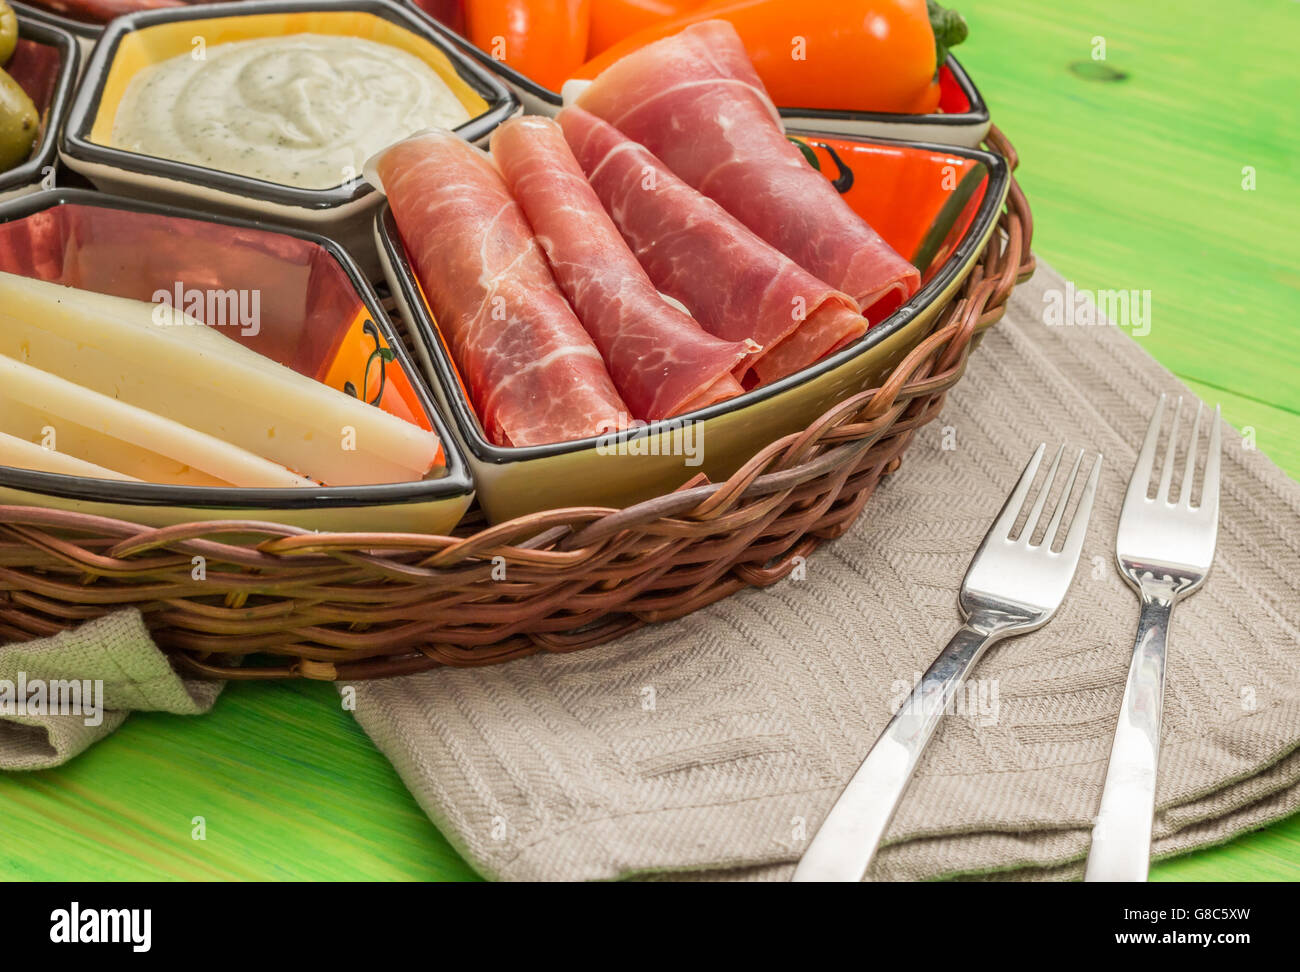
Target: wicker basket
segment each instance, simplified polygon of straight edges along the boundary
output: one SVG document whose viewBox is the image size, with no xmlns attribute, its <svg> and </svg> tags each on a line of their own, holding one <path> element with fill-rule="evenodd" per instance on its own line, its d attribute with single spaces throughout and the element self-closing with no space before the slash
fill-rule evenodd
<svg viewBox="0 0 1300 972">
<path fill-rule="evenodd" d="M 979 333 L 999 319 L 1014 285 L 1032 272 L 1031 217 L 1026 200 L 1014 180 L 998 228 L 966 282 L 925 338 L 879 388 L 861 392 L 831 409 L 804 431 L 766 446 L 724 483 L 692 485 L 623 510 L 576 508 L 542 512 L 459 536 L 404 534 L 317 534 L 265 522 L 209 521 L 158 529 L 94 516 L 30 507 L 0 506 L 0 640 L 43 637 L 126 606 L 140 608 L 153 635 L 183 669 L 215 678 L 360 679 L 405 674 L 440 665 L 489 665 L 543 650 L 565 652 L 598 645 L 647 623 L 679 617 L 748 586 L 766 586 L 780 580 L 821 543 L 847 531 L 883 476 L 895 470 L 916 429 L 938 416 L 947 390 L 960 378 Z M 987 141 L 1015 167 L 1015 152 L 995 128 Z M 206 577 L 192 577 L 195 556 L 206 558 Z"/>
</svg>

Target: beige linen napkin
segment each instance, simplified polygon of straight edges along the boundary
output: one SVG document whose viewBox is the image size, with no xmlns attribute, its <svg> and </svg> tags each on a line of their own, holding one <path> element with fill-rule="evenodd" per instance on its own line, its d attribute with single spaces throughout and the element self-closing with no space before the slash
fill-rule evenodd
<svg viewBox="0 0 1300 972">
<path fill-rule="evenodd" d="M 196 715 L 210 710 L 223 683 L 182 680 L 151 640 L 138 611 L 120 611 L 54 637 L 0 646 L 0 770 L 32 770 L 49 768 L 67 761 L 120 726 L 130 710 L 149 710 Z"/>
<path fill-rule="evenodd" d="M 850 533 L 809 557 L 804 578 L 741 593 L 678 622 L 648 628 L 602 648 L 475 669 L 446 670 L 356 686 L 357 717 L 443 832 L 482 874 L 501 879 L 592 879 L 634 876 L 783 879 L 898 703 L 959 624 L 955 594 L 970 558 L 1032 450 L 1040 440 L 1103 451 L 1106 463 L 1082 565 L 1059 616 L 1041 631 L 995 646 L 976 670 L 962 710 L 942 723 L 886 836 L 871 876 L 882 880 L 972 876 L 1065 879 L 1080 877 L 1129 663 L 1139 606 L 1112 566 L 1114 538 L 1124 489 L 1159 390 L 1191 395 L 1129 336 L 1113 326 L 1049 326 L 1043 322 L 1046 290 L 1062 291 L 1063 279 L 1045 267 L 1014 295 L 1007 316 L 986 337 L 939 419 L 918 435 L 899 472 L 883 483 Z M 1216 843 L 1300 810 L 1300 487 L 1225 426 L 1219 553 L 1209 581 L 1174 612 L 1154 846 L 1157 857 Z"/>
</svg>

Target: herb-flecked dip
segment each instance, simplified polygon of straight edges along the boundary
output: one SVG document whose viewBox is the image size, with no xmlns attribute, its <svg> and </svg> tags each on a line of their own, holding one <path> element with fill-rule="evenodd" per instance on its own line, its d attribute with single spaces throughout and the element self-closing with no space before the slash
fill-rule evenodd
<svg viewBox="0 0 1300 972">
<path fill-rule="evenodd" d="M 128 85 L 114 120 L 112 144 L 118 148 L 306 189 L 326 189 L 356 178 L 369 155 L 418 131 L 429 128 L 452 129 L 468 120 L 468 112 L 442 78 L 424 61 L 396 47 L 356 37 L 302 33 L 201 47 L 141 70 Z"/>
</svg>

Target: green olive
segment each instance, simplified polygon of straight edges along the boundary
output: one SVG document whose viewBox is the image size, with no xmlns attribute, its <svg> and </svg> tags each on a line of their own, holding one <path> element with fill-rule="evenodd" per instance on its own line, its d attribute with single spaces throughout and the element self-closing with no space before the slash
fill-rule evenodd
<svg viewBox="0 0 1300 972">
<path fill-rule="evenodd" d="M 22 163 L 29 157 L 40 130 L 40 117 L 32 101 L 21 87 L 7 72 L 0 70 L 0 173 Z"/>
<path fill-rule="evenodd" d="M 15 49 L 18 37 L 18 25 L 15 12 L 4 0 L 0 0 L 0 68 L 8 63 Z"/>
</svg>

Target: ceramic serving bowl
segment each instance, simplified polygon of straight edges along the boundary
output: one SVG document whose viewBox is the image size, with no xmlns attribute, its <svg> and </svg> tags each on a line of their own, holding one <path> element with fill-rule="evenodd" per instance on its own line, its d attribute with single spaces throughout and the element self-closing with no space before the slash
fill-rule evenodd
<svg viewBox="0 0 1300 972">
<path fill-rule="evenodd" d="M 941 93 L 939 111 L 931 114 L 902 114 L 832 110 L 792 107 L 778 109 L 789 126 L 829 133 L 877 136 L 978 148 L 990 126 L 989 111 L 978 89 L 954 56 L 949 55 L 939 71 Z M 561 93 L 547 88 L 485 52 L 460 35 L 453 33 L 455 41 L 464 52 L 501 77 L 519 98 L 528 113 L 555 115 L 564 104 Z M 436 15 L 447 4 L 434 0 L 402 0 L 431 22 L 440 23 Z"/>
<path fill-rule="evenodd" d="M 939 112 L 927 114 L 904 114 L 831 110 L 808 108 L 781 108 L 780 113 L 792 127 L 808 127 L 826 133 L 876 136 L 975 148 L 981 144 L 990 126 L 989 110 L 975 84 L 954 56 L 950 54 L 939 70 L 940 95 Z"/>
<path fill-rule="evenodd" d="M 799 373 L 694 413 L 608 437 L 521 448 L 500 447 L 487 441 L 421 290 L 388 205 L 376 216 L 375 236 L 387 279 L 414 340 L 417 359 L 429 377 L 436 397 L 467 454 L 483 511 L 493 523 L 543 509 L 574 506 L 620 507 L 674 490 L 700 473 L 722 481 L 769 442 L 803 429 L 834 403 L 879 383 L 926 334 L 972 269 L 993 231 L 1009 187 L 1009 173 L 1002 157 L 972 149 L 806 134 L 796 138 L 812 161 L 898 252 L 910 257 L 922 272 L 922 287 L 914 297 L 858 341 Z"/>
<path fill-rule="evenodd" d="M 42 119 L 41 134 L 30 156 L 25 162 L 0 173 L 0 200 L 36 191 L 43 184 L 52 185 L 57 153 L 58 133 L 64 122 L 77 77 L 80 53 L 76 39 L 62 28 L 30 18 L 20 11 L 18 16 L 19 38 L 13 54 L 5 69 L 31 98 Z"/>
<path fill-rule="evenodd" d="M 96 47 L 68 117 L 59 150 L 66 163 L 106 191 L 203 210 L 251 216 L 326 234 L 346 245 L 369 272 L 374 270 L 369 223 L 381 198 L 358 176 L 328 189 L 303 189 L 187 163 L 121 150 L 109 144 L 116 112 L 131 79 L 143 68 L 192 50 L 197 36 L 209 47 L 228 42 L 305 32 L 360 37 L 397 47 L 422 59 L 445 81 L 472 117 L 456 131 L 469 141 L 481 140 L 519 109 L 517 99 L 500 80 L 463 53 L 450 34 L 426 18 L 386 0 L 343 0 L 327 3 L 314 0 L 249 0 L 237 3 L 174 7 L 127 15 L 110 22 Z"/>
<path fill-rule="evenodd" d="M 202 520 L 229 519 L 274 521 L 317 530 L 448 533 L 474 498 L 466 462 L 372 290 L 353 261 L 336 243 L 314 234 L 226 217 L 196 216 L 165 205 L 144 203 L 78 189 L 53 189 L 0 204 L 0 270 L 136 300 L 154 300 L 159 290 L 172 294 L 256 293 L 259 298 L 258 328 L 225 328 L 231 337 L 286 366 L 437 433 L 445 451 L 445 475 L 418 482 L 306 488 L 239 488 L 108 481 L 0 466 L 0 503 L 72 510 L 158 526 Z"/>
</svg>

